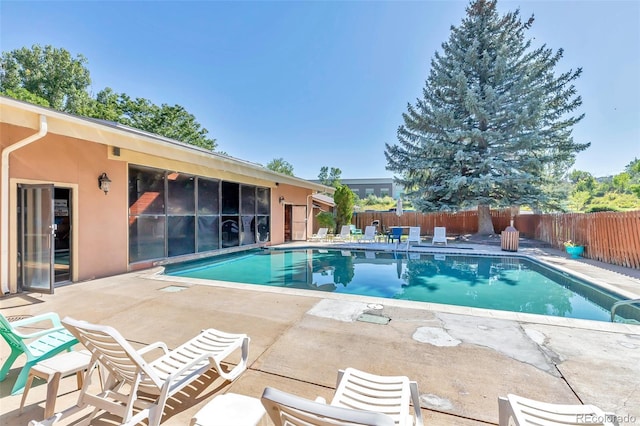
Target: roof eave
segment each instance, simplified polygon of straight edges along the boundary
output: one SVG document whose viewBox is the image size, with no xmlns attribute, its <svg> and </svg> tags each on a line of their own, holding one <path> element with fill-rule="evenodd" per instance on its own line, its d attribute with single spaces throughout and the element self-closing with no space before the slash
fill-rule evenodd
<svg viewBox="0 0 640 426">
<path fill-rule="evenodd" d="M 180 160 L 192 162 L 196 159 L 206 163 L 207 167 L 217 168 L 239 174 L 304 188 L 319 192 L 334 193 L 334 188 L 299 178 L 272 171 L 260 165 L 215 152 L 119 124 L 77 116 L 6 97 L 0 95 L 0 106 L 2 110 L 0 120 L 9 124 L 36 129 L 39 115 L 43 115 L 47 117 L 49 124 L 49 132 L 107 145 Z M 20 111 L 31 113 L 35 117 L 27 117 L 21 116 Z"/>
</svg>

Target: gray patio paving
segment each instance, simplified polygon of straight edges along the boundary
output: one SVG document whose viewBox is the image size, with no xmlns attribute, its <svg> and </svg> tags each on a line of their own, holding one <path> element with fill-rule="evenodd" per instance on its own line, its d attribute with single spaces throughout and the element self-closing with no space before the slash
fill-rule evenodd
<svg viewBox="0 0 640 426">
<path fill-rule="evenodd" d="M 259 397 L 266 385 L 310 398 L 332 396 L 338 369 L 350 366 L 378 374 L 405 375 L 418 382 L 422 410 L 426 425 L 455 425 L 498 424 L 498 396 L 513 393 L 548 402 L 594 404 L 621 417 L 621 424 L 640 424 L 640 325 L 615 324 L 438 305 L 315 292 L 272 290 L 237 284 L 205 285 L 199 281 L 154 275 L 159 268 L 57 287 L 55 295 L 22 294 L 0 298 L 0 307 L 4 316 L 31 315 L 54 311 L 60 315 L 113 326 L 137 347 L 160 340 L 174 348 L 205 328 L 212 327 L 231 332 L 247 333 L 251 338 L 248 370 L 233 383 L 224 382 L 212 374 L 190 392 L 169 403 L 162 425 L 187 425 L 194 413 L 219 393 L 231 392 Z M 640 297 L 640 272 L 582 259 L 574 261 L 558 250 L 530 246 L 518 253 L 536 257 L 630 296 Z M 24 413 L 19 413 L 20 396 L 9 395 L 22 358 L 0 386 L 1 425 L 21 425 L 43 416 L 46 385 L 36 385 L 29 394 Z M 60 410 L 74 404 L 78 394 L 74 378 L 63 378 L 56 407 Z M 372 308 L 369 303 L 382 303 L 382 314 L 392 319 L 385 325 L 356 321 L 357 315 Z M 342 243 L 334 246 L 383 250 L 392 248 L 385 244 Z M 494 254 L 500 247 L 465 244 L 464 250 Z M 2 342 L 0 352 L 2 363 L 8 354 L 8 346 Z M 91 424 L 118 424 L 104 416 Z M 180 292 L 161 291 L 170 285 L 186 287 Z M 438 250 L 455 253 L 456 244 Z M 412 250 L 434 250 L 427 245 Z"/>
</svg>

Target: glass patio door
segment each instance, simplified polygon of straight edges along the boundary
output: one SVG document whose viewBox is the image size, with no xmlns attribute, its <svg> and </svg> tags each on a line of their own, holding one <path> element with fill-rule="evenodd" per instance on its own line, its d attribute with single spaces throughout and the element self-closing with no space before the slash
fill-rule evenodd
<svg viewBox="0 0 640 426">
<path fill-rule="evenodd" d="M 19 185 L 19 252 L 20 256 L 19 269 L 19 275 L 22 290 L 53 294 L 54 288 L 54 252 L 53 239 L 55 231 L 54 220 L 54 185 Z"/>
</svg>

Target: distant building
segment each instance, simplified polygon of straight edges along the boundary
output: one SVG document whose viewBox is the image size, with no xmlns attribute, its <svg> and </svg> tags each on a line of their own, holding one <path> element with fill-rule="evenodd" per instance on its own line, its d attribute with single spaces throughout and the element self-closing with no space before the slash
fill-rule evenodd
<svg viewBox="0 0 640 426">
<path fill-rule="evenodd" d="M 393 178 L 365 178 L 361 179 L 341 179 L 341 183 L 348 186 L 360 199 L 366 198 L 370 195 L 374 195 L 378 197 L 382 197 L 389 196 L 396 199 L 402 195 L 403 187 L 395 183 Z"/>
</svg>

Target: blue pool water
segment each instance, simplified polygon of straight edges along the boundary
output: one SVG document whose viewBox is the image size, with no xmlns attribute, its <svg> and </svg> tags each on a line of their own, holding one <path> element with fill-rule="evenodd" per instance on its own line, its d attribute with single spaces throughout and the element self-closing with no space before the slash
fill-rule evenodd
<svg viewBox="0 0 640 426">
<path fill-rule="evenodd" d="M 300 249 L 296 250 L 257 250 L 167 266 L 164 273 L 168 275 L 243 283 L 267 286 L 302 289 L 454 305 L 602 321 L 610 321 L 610 306 L 621 298 L 595 286 L 525 258 L 517 257 L 495 257 L 361 251 Z M 640 308 L 626 307 L 617 311 L 617 321 L 640 321 Z"/>
</svg>

